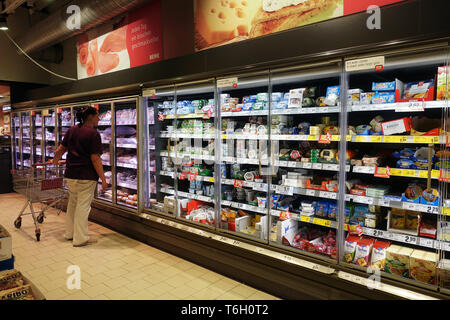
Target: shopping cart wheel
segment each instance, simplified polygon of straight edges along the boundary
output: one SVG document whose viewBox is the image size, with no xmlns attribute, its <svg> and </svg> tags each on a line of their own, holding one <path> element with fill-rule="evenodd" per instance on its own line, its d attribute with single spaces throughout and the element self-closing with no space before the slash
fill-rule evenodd
<svg viewBox="0 0 450 320">
<path fill-rule="evenodd" d="M 38 223 L 41 223 L 42 224 L 44 220 L 44 215 L 42 214 L 40 214 L 37 218 Z"/>
<path fill-rule="evenodd" d="M 40 232 L 37 232 L 35 233 L 37 241 L 39 242 L 40 240 Z"/>
<path fill-rule="evenodd" d="M 14 226 L 18 229 L 22 228 L 21 227 L 21 218 L 19 218 L 14 221 Z"/>
</svg>

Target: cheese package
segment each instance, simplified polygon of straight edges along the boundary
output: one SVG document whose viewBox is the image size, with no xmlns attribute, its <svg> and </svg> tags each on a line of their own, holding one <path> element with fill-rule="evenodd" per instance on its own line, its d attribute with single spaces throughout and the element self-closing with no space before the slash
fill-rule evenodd
<svg viewBox="0 0 450 320">
<path fill-rule="evenodd" d="M 350 263 L 352 263 L 354 259 L 356 250 L 356 248 L 358 241 L 361 238 L 354 236 L 348 236 L 345 241 L 344 248 L 344 258 L 345 262 Z"/>
<path fill-rule="evenodd" d="M 441 259 L 437 267 L 437 271 L 439 278 L 440 286 L 446 288 L 446 289 L 450 289 L 450 260 L 446 259 Z"/>
<path fill-rule="evenodd" d="M 15 270 L 7 270 L 9 271 L 1 272 L 0 275 L 0 291 L 10 289 L 16 287 L 22 286 L 24 282 L 23 277 L 23 276 L 19 271 Z"/>
<path fill-rule="evenodd" d="M 0 291 L 0 300 L 35 300 L 35 297 L 32 291 L 31 285 L 25 285 L 19 287 L 13 288 L 8 290 Z"/>
<path fill-rule="evenodd" d="M 445 100 L 449 98 L 450 98 L 450 69 L 447 65 L 446 67 L 439 67 L 438 69 L 437 82 L 437 100 Z"/>
<path fill-rule="evenodd" d="M 374 240 L 370 238 L 362 238 L 358 240 L 356 247 L 355 256 L 353 262 L 355 264 L 364 267 L 368 267 L 370 261 L 370 257 Z"/>
<path fill-rule="evenodd" d="M 385 136 L 396 134 L 399 134 L 411 131 L 411 119 L 409 118 L 404 118 L 396 120 L 390 121 L 389 121 L 381 123 L 382 134 Z"/>
<path fill-rule="evenodd" d="M 373 245 L 371 260 L 370 267 L 373 270 L 377 270 L 381 271 L 384 270 L 385 266 L 386 256 L 386 252 L 389 247 L 391 243 L 389 242 L 381 241 L 377 240 Z"/>
<path fill-rule="evenodd" d="M 247 1 L 234 1 L 208 0 L 196 0 L 194 9 L 196 20 L 195 22 L 196 32 L 202 39 L 196 39 L 196 47 L 206 47 L 215 44 L 231 40 L 238 36 L 248 36 L 249 28 L 249 18 L 248 5 Z"/>
<path fill-rule="evenodd" d="M 410 277 L 418 281 L 428 284 L 437 284 L 436 269 L 439 259 L 438 255 L 436 253 L 420 250 L 414 250 L 410 258 Z"/>
<path fill-rule="evenodd" d="M 410 277 L 409 273 L 410 265 L 410 257 L 414 250 L 410 248 L 395 245 L 391 245 L 386 252 L 386 259 L 384 271 L 388 273 L 408 278 Z"/>
</svg>

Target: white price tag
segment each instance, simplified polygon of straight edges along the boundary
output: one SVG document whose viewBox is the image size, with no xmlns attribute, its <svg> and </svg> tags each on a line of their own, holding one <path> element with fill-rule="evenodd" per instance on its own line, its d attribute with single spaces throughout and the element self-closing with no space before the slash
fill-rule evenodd
<svg viewBox="0 0 450 320">
<path fill-rule="evenodd" d="M 403 242 L 408 243 L 417 244 L 418 238 L 414 236 L 405 235 L 407 236 L 403 236 Z"/>
<path fill-rule="evenodd" d="M 240 209 L 243 209 L 247 207 L 248 206 L 242 203 L 240 203 L 239 206 Z"/>
<path fill-rule="evenodd" d="M 419 238 L 419 245 L 425 247 L 430 248 L 434 248 L 435 244 L 434 245 L 435 241 L 431 239 L 421 238 Z"/>
<path fill-rule="evenodd" d="M 329 196 L 331 199 L 335 199 L 336 201 L 337 197 L 337 193 L 330 193 Z"/>
<path fill-rule="evenodd" d="M 348 194 L 346 194 L 345 197 L 345 201 L 349 201 L 353 199 L 353 196 Z"/>
<path fill-rule="evenodd" d="M 388 200 L 378 200 L 378 203 L 376 203 L 380 206 L 386 207 L 390 207 L 390 201 Z"/>
<path fill-rule="evenodd" d="M 402 208 L 408 210 L 416 210 L 416 206 L 417 208 L 416 204 L 412 203 L 405 202 L 402 204 Z"/>
<path fill-rule="evenodd" d="M 331 193 L 323 191 L 320 191 L 319 193 L 319 197 L 324 198 L 330 198 L 330 195 Z"/>
<path fill-rule="evenodd" d="M 322 164 L 320 163 L 313 163 L 312 166 L 313 169 L 320 169 L 318 170 L 322 169 Z"/>
<path fill-rule="evenodd" d="M 336 164 L 324 164 L 323 167 L 324 170 L 337 171 L 339 170 L 339 166 Z"/>
<path fill-rule="evenodd" d="M 297 162 L 291 161 L 288 162 L 288 167 L 293 168 L 295 168 L 297 166 Z"/>
<path fill-rule="evenodd" d="M 385 232 L 381 230 L 375 230 L 377 229 L 372 230 L 372 229 L 365 228 L 365 233 L 368 233 L 366 234 L 371 235 L 375 237 L 386 238 Z M 368 231 L 370 232 L 367 232 Z"/>
<path fill-rule="evenodd" d="M 286 167 L 288 166 L 288 161 L 279 161 L 279 166 Z"/>
<path fill-rule="evenodd" d="M 316 193 L 315 190 L 309 189 L 306 190 L 306 195 L 309 196 L 315 196 Z"/>
<path fill-rule="evenodd" d="M 311 169 L 312 167 L 312 163 L 308 163 L 307 162 L 303 163 L 303 168 L 307 169 Z"/>
<path fill-rule="evenodd" d="M 301 141 L 306 141 L 308 138 L 308 136 L 306 135 L 298 135 L 298 140 Z"/>
</svg>

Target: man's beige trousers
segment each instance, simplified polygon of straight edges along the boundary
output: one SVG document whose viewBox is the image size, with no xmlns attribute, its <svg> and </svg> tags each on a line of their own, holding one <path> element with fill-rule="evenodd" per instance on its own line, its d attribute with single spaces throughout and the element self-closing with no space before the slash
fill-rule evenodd
<svg viewBox="0 0 450 320">
<path fill-rule="evenodd" d="M 69 198 L 66 216 L 66 231 L 64 235 L 66 239 L 73 239 L 73 245 L 79 245 L 89 241 L 88 230 L 88 217 L 91 210 L 91 205 L 94 195 L 94 193 L 97 182 L 90 180 L 66 179 L 69 193 Z"/>
</svg>

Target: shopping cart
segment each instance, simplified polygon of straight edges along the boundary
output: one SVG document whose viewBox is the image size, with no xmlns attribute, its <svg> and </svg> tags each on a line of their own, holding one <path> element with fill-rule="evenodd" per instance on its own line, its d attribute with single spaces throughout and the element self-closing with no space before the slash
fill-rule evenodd
<svg viewBox="0 0 450 320">
<path fill-rule="evenodd" d="M 12 170 L 13 182 L 14 191 L 25 196 L 26 201 L 19 215 L 13 223 L 16 228 L 21 228 L 22 216 L 31 214 L 33 218 L 35 226 L 35 233 L 37 241 L 40 241 L 40 229 L 38 223 L 43 223 L 45 216 L 45 211 L 50 207 L 54 207 L 66 198 L 66 191 L 63 185 L 62 165 L 66 162 L 62 161 L 56 165 L 45 163 L 32 165 L 31 168 L 22 170 Z M 46 204 L 41 210 L 36 210 L 32 205 L 36 203 Z M 30 212 L 24 212 L 29 205 Z"/>
</svg>

